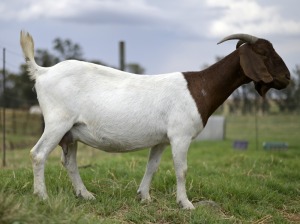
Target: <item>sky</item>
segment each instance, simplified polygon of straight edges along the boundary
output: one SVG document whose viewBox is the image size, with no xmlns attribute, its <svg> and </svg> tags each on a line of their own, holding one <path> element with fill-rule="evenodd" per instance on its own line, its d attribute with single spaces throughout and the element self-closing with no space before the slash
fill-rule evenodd
<svg viewBox="0 0 300 224">
<path fill-rule="evenodd" d="M 300 0 L 266 0 L 262 1 L 254 0 L 176 0 L 169 1 L 157 0 L 63 0 L 56 1 L 49 0 L 0 0 L 0 47 L 6 49 L 6 66 L 8 70 L 17 71 L 20 64 L 24 62 L 19 43 L 19 34 L 21 29 L 28 31 L 34 38 L 36 48 L 51 50 L 55 38 L 71 39 L 74 43 L 78 43 L 83 49 L 83 57 L 89 60 L 100 60 L 112 66 L 118 67 L 119 63 L 118 54 L 118 41 L 126 41 L 126 63 L 139 63 L 145 70 L 147 74 L 156 74 L 180 71 L 190 71 L 202 69 L 204 65 L 214 63 L 216 56 L 224 56 L 232 52 L 235 48 L 236 41 L 229 41 L 217 46 L 217 42 L 226 36 L 235 33 L 247 33 L 271 41 L 276 50 L 286 63 L 291 72 L 295 69 L 296 64 L 300 65 Z"/>
</svg>

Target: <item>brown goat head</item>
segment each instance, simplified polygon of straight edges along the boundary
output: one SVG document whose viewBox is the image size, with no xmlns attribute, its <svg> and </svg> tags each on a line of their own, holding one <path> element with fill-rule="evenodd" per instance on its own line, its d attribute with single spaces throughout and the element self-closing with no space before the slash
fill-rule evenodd
<svg viewBox="0 0 300 224">
<path fill-rule="evenodd" d="M 258 38 L 250 35 L 244 34 L 236 34 L 228 36 L 218 43 L 233 39 L 237 39 L 241 40 L 237 44 L 237 50 L 239 54 L 240 58 L 240 65 L 245 75 L 251 79 L 255 83 L 255 87 L 257 91 L 261 96 L 265 96 L 265 95 L 270 88 L 274 88 L 279 90 L 287 87 L 290 81 L 290 73 L 287 67 L 281 57 L 277 53 L 274 49 L 271 43 L 267 40 Z"/>
</svg>

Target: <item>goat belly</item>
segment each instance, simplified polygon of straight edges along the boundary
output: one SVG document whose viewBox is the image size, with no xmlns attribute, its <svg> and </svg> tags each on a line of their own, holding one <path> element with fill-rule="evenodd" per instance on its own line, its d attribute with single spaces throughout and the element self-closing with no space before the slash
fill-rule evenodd
<svg viewBox="0 0 300 224">
<path fill-rule="evenodd" d="M 166 133 L 155 131 L 139 131 L 141 132 L 130 131 L 129 129 L 125 130 L 119 129 L 119 131 L 113 130 L 109 131 L 102 129 L 93 130 L 93 128 L 88 126 L 84 124 L 80 124 L 73 127 L 70 131 L 75 141 L 79 141 L 90 146 L 104 151 L 111 152 L 127 152 L 141 149 L 163 143 L 168 143 L 168 139 Z"/>
</svg>

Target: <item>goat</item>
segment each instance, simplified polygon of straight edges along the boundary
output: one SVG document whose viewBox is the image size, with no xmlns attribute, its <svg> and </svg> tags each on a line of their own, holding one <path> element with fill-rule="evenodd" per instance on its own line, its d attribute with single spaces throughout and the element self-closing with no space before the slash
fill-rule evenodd
<svg viewBox="0 0 300 224">
<path fill-rule="evenodd" d="M 150 147 L 150 155 L 144 176 L 138 189 L 138 193 L 142 201 L 147 201 L 151 200 L 149 193 L 150 184 L 152 177 L 159 165 L 162 153 L 167 145 L 171 145 L 177 183 L 177 202 L 183 209 L 194 209 L 193 204 L 189 201 L 186 193 L 185 180 L 187 169 L 187 154 L 190 143 L 200 132 L 204 128 L 209 117 L 230 95 L 236 88 L 253 80 L 256 90 L 263 97 L 270 88 L 281 89 L 286 87 L 290 80 L 290 73 L 284 62 L 274 49 L 269 41 L 245 34 L 234 34 L 223 39 L 220 43 L 232 39 L 239 39 L 237 49 L 221 60 L 203 71 L 189 72 L 178 72 L 156 75 L 136 75 L 111 68 L 81 61 L 71 60 L 64 61 L 48 68 L 37 66 L 34 57 L 34 43 L 32 37 L 26 31 L 21 31 L 20 42 L 27 65 L 30 78 L 35 80 L 35 87 L 39 103 L 44 117 L 45 127 L 42 136 L 30 152 L 33 164 L 34 182 L 34 193 L 43 199 L 48 198 L 44 177 L 44 167 L 46 159 L 52 150 L 59 144 L 62 148 L 62 163 L 65 167 L 72 182 L 76 195 L 88 199 L 94 199 L 94 195 L 86 189 L 79 174 L 76 161 L 77 143 L 79 141 L 93 147 L 109 152 L 128 152 Z"/>
</svg>

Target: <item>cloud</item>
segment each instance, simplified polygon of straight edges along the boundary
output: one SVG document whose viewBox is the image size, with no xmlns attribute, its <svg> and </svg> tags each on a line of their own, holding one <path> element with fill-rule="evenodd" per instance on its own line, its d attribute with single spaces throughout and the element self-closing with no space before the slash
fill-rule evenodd
<svg viewBox="0 0 300 224">
<path fill-rule="evenodd" d="M 33 0 L 24 0 L 20 5 L 18 0 L 5 0 L 0 3 L 0 19 L 5 20 L 27 21 L 45 18 L 56 19 L 83 23 L 114 24 L 140 24 L 159 23 L 159 21 L 163 21 L 168 19 L 159 8 L 149 5 L 143 0 L 83 0 L 62 0 L 53 2 L 52 0 L 41 0 L 37 1 Z"/>
<path fill-rule="evenodd" d="M 283 18 L 280 14 L 279 8 L 275 6 L 262 6 L 257 2 L 253 0 L 225 0 L 221 1 L 215 0 L 206 0 L 207 7 L 215 11 L 215 15 L 216 19 L 212 19 L 210 24 L 209 31 L 213 36 L 222 36 L 227 35 L 233 33 L 241 32 L 261 35 L 276 34 L 295 35 L 300 35 L 300 21 L 297 21 L 290 19 Z"/>
<path fill-rule="evenodd" d="M 67 0 L 61 0 L 55 2 L 51 0 L 24 0 L 20 2 L 19 0 L 2 0 L 0 3 L 0 21 L 10 22 L 15 21 L 21 22 L 54 20 L 66 22 L 112 26 L 115 29 L 119 27 L 131 27 L 137 30 L 136 28 L 141 28 L 154 31 L 166 33 L 177 36 L 187 36 L 199 38 L 205 32 L 207 23 L 205 19 L 206 13 L 204 6 L 204 2 L 197 0 L 173 0 L 171 4 L 169 2 L 158 0 Z"/>
<path fill-rule="evenodd" d="M 185 35 L 192 36 L 197 38 L 201 37 L 210 38 L 215 37 L 219 38 L 232 33 L 242 32 L 260 36 L 261 35 L 277 34 L 296 35 L 300 35 L 300 21 L 286 18 L 281 15 L 280 8 L 275 5 L 268 5 L 264 6 L 256 0 L 207 0 L 203 1 L 195 0 L 174 0 L 170 3 L 165 1 L 157 0 L 64 0 L 57 1 L 46 0 L 2 0 L 0 3 L 0 21 L 26 21 L 48 19 L 52 19 L 76 23 L 127 26 L 141 26 L 148 29 L 157 30 L 164 30 L 176 35 Z"/>
</svg>

